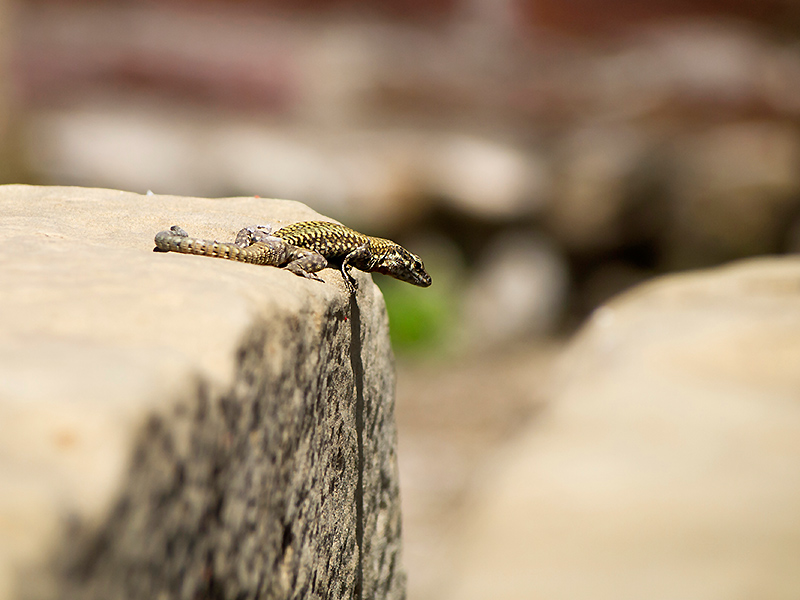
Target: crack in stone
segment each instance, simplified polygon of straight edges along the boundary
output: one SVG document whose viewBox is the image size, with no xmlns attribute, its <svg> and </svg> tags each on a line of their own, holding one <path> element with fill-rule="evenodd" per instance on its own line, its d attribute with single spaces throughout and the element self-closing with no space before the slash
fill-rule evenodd
<svg viewBox="0 0 800 600">
<path fill-rule="evenodd" d="M 357 600 L 363 600 L 364 516 L 363 480 L 364 474 L 364 445 L 363 441 L 364 421 L 364 377 L 362 357 L 361 328 L 361 317 L 355 293 L 350 295 L 350 322 L 351 334 L 350 359 L 353 375 L 356 395 L 355 412 L 355 420 L 357 435 L 357 479 L 355 495 L 356 507 L 356 541 L 359 551 L 356 581 L 356 595 Z"/>
</svg>

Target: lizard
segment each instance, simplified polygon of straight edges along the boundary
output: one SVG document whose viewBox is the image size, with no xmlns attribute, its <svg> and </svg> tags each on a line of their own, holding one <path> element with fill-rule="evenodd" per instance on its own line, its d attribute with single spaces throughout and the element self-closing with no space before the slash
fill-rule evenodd
<svg viewBox="0 0 800 600">
<path fill-rule="evenodd" d="M 431 286 L 431 279 L 419 257 L 391 240 L 365 235 L 341 224 L 322 221 L 305 221 L 289 225 L 273 232 L 270 226 L 246 227 L 239 231 L 234 242 L 228 243 L 192 238 L 180 226 L 172 226 L 169 231 L 162 231 L 155 235 L 156 251 L 168 251 L 217 257 L 255 264 L 282 267 L 300 276 L 319 281 L 323 281 L 316 273 L 329 265 L 339 267 L 349 293 L 355 293 L 355 280 L 350 272 L 353 267 L 368 273 L 378 272 L 417 286 L 426 287 Z"/>
</svg>

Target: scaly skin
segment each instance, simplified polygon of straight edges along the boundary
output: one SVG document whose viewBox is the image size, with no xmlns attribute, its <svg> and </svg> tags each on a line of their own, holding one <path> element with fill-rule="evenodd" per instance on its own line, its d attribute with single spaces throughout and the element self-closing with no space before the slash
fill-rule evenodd
<svg viewBox="0 0 800 600">
<path fill-rule="evenodd" d="M 159 232 L 154 238 L 158 250 L 211 256 L 251 263 L 285 268 L 300 276 L 322 281 L 315 273 L 328 266 L 332 265 L 340 268 L 349 291 L 355 292 L 355 281 L 349 271 L 352 267 L 369 273 L 378 272 L 421 287 L 428 287 L 432 281 L 419 257 L 392 241 L 365 235 L 340 224 L 320 221 L 307 221 L 293 224 L 271 233 L 268 227 L 253 227 L 242 229 L 232 244 L 192 238 L 178 226 L 174 226 L 168 231 Z"/>
</svg>

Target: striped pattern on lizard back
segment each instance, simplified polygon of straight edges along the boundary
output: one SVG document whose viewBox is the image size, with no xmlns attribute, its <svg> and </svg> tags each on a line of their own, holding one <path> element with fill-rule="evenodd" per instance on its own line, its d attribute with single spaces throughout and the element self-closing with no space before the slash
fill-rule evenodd
<svg viewBox="0 0 800 600">
<path fill-rule="evenodd" d="M 365 245 L 372 254 L 381 254 L 391 247 L 398 245 L 388 240 L 366 235 L 340 224 L 322 221 L 308 221 L 291 224 L 276 231 L 271 234 L 282 239 L 290 245 L 315 251 L 333 262 L 337 262 L 358 248 Z"/>
</svg>

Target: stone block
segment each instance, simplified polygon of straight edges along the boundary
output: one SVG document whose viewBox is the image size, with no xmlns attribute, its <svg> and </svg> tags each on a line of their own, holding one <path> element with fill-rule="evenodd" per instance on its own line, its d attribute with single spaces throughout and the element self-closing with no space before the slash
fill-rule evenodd
<svg viewBox="0 0 800 600">
<path fill-rule="evenodd" d="M 135 194 L 111 190 L 17 186 L 0 186 L 0 472 L 0 598 L 152 599 L 157 598 L 403 598 L 406 580 L 400 564 L 400 520 L 393 409 L 394 372 L 383 296 L 367 274 L 358 273 L 358 296 L 349 298 L 338 270 L 322 270 L 324 284 L 278 269 L 190 255 L 153 253 L 153 234 L 176 223 L 200 238 L 230 240 L 241 226 L 270 223 L 280 225 L 321 216 L 297 202 L 251 198 L 207 199 Z"/>
<path fill-rule="evenodd" d="M 796 257 L 758 259 L 711 270 L 666 277 L 638 287 L 599 309 L 568 347 L 548 397 L 549 405 L 522 435 L 497 454 L 483 474 L 474 503 L 466 509 L 472 517 L 461 539 L 461 578 L 449 598 L 464 600 L 489 598 L 572 600 L 755 598 L 777 600 L 796 598 L 800 589 L 800 355 L 800 260 Z"/>
</svg>

